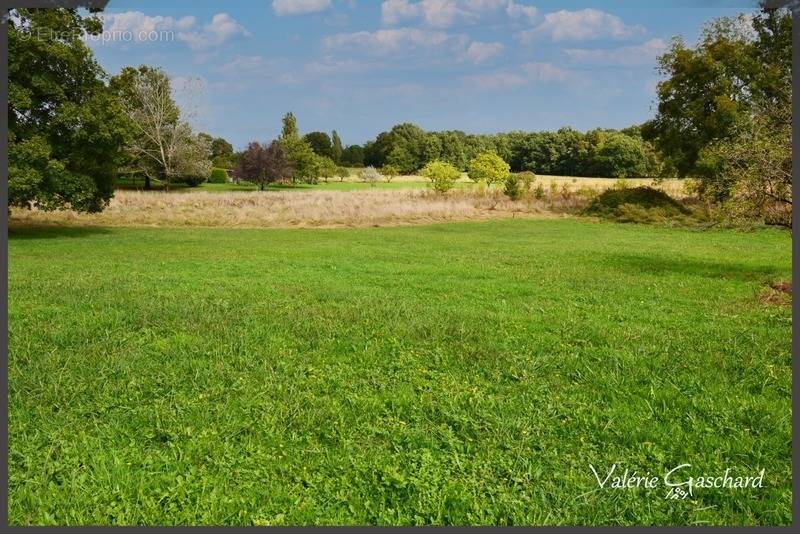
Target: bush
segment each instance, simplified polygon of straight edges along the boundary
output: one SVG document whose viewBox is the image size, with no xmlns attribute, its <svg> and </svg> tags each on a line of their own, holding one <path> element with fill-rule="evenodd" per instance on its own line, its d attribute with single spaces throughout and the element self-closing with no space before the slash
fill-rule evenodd
<svg viewBox="0 0 800 534">
<path fill-rule="evenodd" d="M 453 188 L 456 181 L 460 178 L 460 174 L 459 170 L 449 163 L 438 160 L 434 160 L 425 165 L 421 171 L 421 175 L 427 178 L 431 181 L 432 186 L 435 191 L 443 194 Z"/>
<path fill-rule="evenodd" d="M 372 166 L 368 166 L 360 172 L 360 176 L 363 182 L 372 184 L 374 186 L 377 182 L 381 180 L 382 176 L 380 172 Z"/>
<path fill-rule="evenodd" d="M 324 156 L 317 156 L 316 164 L 317 168 L 317 176 L 323 179 L 325 183 L 328 183 L 330 178 L 332 178 L 336 175 L 338 167 L 331 158 Z"/>
<path fill-rule="evenodd" d="M 505 181 L 504 194 L 514 201 L 518 200 L 522 197 L 522 192 L 520 188 L 520 181 L 517 175 L 509 173 Z"/>
<path fill-rule="evenodd" d="M 196 176 L 185 176 L 180 178 L 175 182 L 183 183 L 190 187 L 196 187 L 203 183 L 207 181 L 206 177 Z"/>
<path fill-rule="evenodd" d="M 386 164 L 381 169 L 381 174 L 386 177 L 387 183 L 390 183 L 393 178 L 400 175 L 400 171 L 396 165 Z"/>
<path fill-rule="evenodd" d="M 340 180 L 340 182 L 344 182 L 344 179 L 348 177 L 350 175 L 350 171 L 347 167 L 341 166 L 340 166 L 336 168 L 335 177 L 338 177 Z"/>
<path fill-rule="evenodd" d="M 498 183 L 506 179 L 510 170 L 510 166 L 494 152 L 483 152 L 470 161 L 468 168 L 468 176 L 475 182 L 483 181 L 490 185 L 494 183 Z"/>
<path fill-rule="evenodd" d="M 523 193 L 528 193 L 530 190 L 532 185 L 536 179 L 536 175 L 530 171 L 524 171 L 517 174 L 522 187 Z"/>
<path fill-rule="evenodd" d="M 228 182 L 228 175 L 226 170 L 222 168 L 213 168 L 210 176 L 209 183 L 223 184 Z"/>
<path fill-rule="evenodd" d="M 604 192 L 594 199 L 584 211 L 584 214 L 616 220 L 620 222 L 655 222 L 672 218 L 682 218 L 690 213 L 688 209 L 662 191 L 647 187 L 635 187 L 637 188 L 611 189 Z"/>
</svg>

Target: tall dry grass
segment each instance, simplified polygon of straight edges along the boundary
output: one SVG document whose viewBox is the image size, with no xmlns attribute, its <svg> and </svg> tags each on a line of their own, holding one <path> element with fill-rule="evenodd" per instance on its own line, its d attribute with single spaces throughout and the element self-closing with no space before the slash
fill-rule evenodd
<svg viewBox="0 0 800 534">
<path fill-rule="evenodd" d="M 532 189 L 519 201 L 511 201 L 499 189 L 480 187 L 453 190 L 444 195 L 428 190 L 402 189 L 392 190 L 280 192 L 169 192 L 117 191 L 109 206 L 99 214 L 86 214 L 69 211 L 12 210 L 10 223 L 20 225 L 158 226 L 327 228 L 420 224 L 453 221 L 482 220 L 515 217 L 551 217 L 579 211 L 587 204 L 592 196 L 614 184 L 607 182 L 591 186 L 583 180 L 577 184 L 570 179 L 540 180 L 545 190 L 545 197 L 537 199 Z"/>
<path fill-rule="evenodd" d="M 59 224 L 105 226 L 200 226 L 235 227 L 346 227 L 414 224 L 453 221 L 478 220 L 522 216 L 546 216 L 576 208 L 585 203 L 578 197 L 538 201 L 534 199 L 512 202 L 498 191 L 452 191 L 445 195 L 419 190 L 381 190 L 377 191 L 324 192 L 316 191 L 300 193 L 273 192 L 215 193 L 198 192 L 178 193 L 118 191 L 107 208 L 99 214 L 86 214 L 69 211 L 12 210 L 10 224 Z"/>
</svg>

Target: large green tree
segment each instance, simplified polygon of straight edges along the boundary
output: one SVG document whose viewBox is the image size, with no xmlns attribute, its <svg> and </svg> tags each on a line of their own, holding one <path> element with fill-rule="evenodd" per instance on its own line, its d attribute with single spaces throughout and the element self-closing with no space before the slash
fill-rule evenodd
<svg viewBox="0 0 800 534">
<path fill-rule="evenodd" d="M 94 11 L 84 15 L 73 9 L 16 9 L 8 20 L 8 79 L 9 167 L 8 171 L 9 201 L 11 206 L 51 209 L 69 208 L 80 211 L 95 212 L 102 210 L 111 198 L 118 167 L 124 159 L 124 148 L 131 128 L 107 83 L 107 77 L 82 39 L 83 35 L 98 35 L 102 30 L 102 24 Z"/>
<path fill-rule="evenodd" d="M 758 108 L 767 105 L 787 105 L 787 94 L 780 89 L 791 76 L 791 16 L 788 10 L 764 9 L 753 17 L 741 16 L 734 18 L 725 17 L 713 20 L 704 27 L 700 40 L 694 48 L 675 37 L 667 52 L 659 58 L 659 71 L 665 78 L 657 87 L 658 109 L 656 117 L 642 128 L 645 137 L 652 139 L 663 155 L 665 163 L 682 176 L 696 175 L 709 184 L 720 178 L 718 161 L 703 157 L 704 149 L 718 140 L 731 138 L 751 118 Z M 718 191 L 724 198 L 726 187 Z"/>
<path fill-rule="evenodd" d="M 333 147 L 331 139 L 328 133 L 316 131 L 304 135 L 303 138 L 311 147 L 316 155 L 329 158 L 333 158 Z"/>
</svg>

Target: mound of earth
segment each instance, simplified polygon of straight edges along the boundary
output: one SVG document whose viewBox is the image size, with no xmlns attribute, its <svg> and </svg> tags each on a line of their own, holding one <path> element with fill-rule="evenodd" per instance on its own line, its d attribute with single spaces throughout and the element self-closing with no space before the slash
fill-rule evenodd
<svg viewBox="0 0 800 534">
<path fill-rule="evenodd" d="M 648 187 L 641 187 L 607 190 L 595 198 L 584 211 L 584 214 L 617 220 L 623 222 L 653 222 L 666 219 L 679 218 L 689 215 L 689 210 L 664 192 Z"/>
</svg>

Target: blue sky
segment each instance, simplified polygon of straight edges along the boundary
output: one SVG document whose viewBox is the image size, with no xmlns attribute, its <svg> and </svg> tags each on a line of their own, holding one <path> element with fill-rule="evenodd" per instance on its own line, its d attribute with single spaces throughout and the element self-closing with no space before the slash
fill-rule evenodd
<svg viewBox="0 0 800 534">
<path fill-rule="evenodd" d="M 337 129 L 345 144 L 362 143 L 399 122 L 413 122 L 428 130 L 458 129 L 475 134 L 514 130 L 546 130 L 569 126 L 582 130 L 598 127 L 620 128 L 649 119 L 653 112 L 656 57 L 676 34 L 694 43 L 705 20 L 752 10 L 750 2 L 736 0 L 695 2 L 689 0 L 607 1 L 481 0 L 206 0 L 111 0 L 105 14 L 106 40 L 90 43 L 100 62 L 112 75 L 125 65 L 156 64 L 175 77 L 198 78 L 205 88 L 196 125 L 209 133 L 229 139 L 239 149 L 252 139 L 266 141 L 279 135 L 281 115 L 290 110 L 296 114 L 302 132 Z"/>
</svg>

